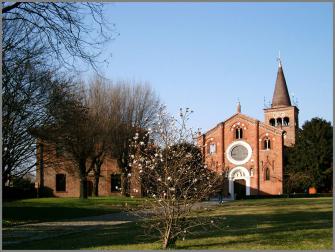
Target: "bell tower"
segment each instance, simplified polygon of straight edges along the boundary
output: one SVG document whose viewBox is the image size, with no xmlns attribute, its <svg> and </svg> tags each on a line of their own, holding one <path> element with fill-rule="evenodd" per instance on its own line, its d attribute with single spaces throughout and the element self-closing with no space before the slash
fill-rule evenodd
<svg viewBox="0 0 335 252">
<path fill-rule="evenodd" d="M 289 147 L 295 144 L 295 140 L 298 127 L 298 116 L 299 110 L 296 106 L 292 106 L 283 70 L 282 65 L 280 58 L 278 58 L 278 63 L 279 61 L 276 83 L 272 101 L 271 108 L 264 109 L 265 123 L 270 125 L 281 129 L 284 131 L 283 136 L 284 141 L 284 145 Z"/>
</svg>

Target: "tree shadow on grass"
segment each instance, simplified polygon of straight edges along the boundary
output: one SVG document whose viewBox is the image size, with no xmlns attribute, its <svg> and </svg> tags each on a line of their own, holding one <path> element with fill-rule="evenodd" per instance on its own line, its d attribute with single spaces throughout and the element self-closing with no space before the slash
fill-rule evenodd
<svg viewBox="0 0 335 252">
<path fill-rule="evenodd" d="M 142 229 L 140 225 L 135 222 L 131 222 L 127 223 L 114 225 L 102 225 L 84 226 L 76 227 L 77 230 L 74 229 L 72 233 L 67 233 L 67 230 L 75 227 L 68 226 L 64 228 L 55 227 L 65 234 L 55 237 L 51 237 L 44 239 L 32 241 L 26 241 L 19 244 L 10 244 L 6 245 L 4 242 L 3 248 L 6 249 L 77 249 L 101 246 L 135 244 L 147 242 L 151 243 L 157 241 L 157 238 L 152 237 L 148 240 L 140 236 L 142 233 Z M 36 227 L 35 233 L 42 228 Z"/>
<path fill-rule="evenodd" d="M 252 242 L 252 239 L 247 238 L 241 241 L 241 236 L 254 235 L 258 235 L 262 237 L 262 242 L 269 245 L 274 244 L 280 240 L 283 242 L 291 236 L 283 233 L 287 232 L 292 233 L 296 232 L 298 238 L 301 230 L 320 230 L 332 227 L 332 211 L 317 212 L 291 211 L 288 213 L 247 214 L 237 215 L 221 215 L 211 217 L 220 228 L 207 231 L 195 230 L 195 234 L 189 237 L 190 239 L 213 238 L 229 236 L 234 238 L 226 243 L 220 243 L 210 246 L 230 246 L 236 243 L 245 243 Z M 53 238 L 48 238 L 36 241 L 29 241 L 19 244 L 15 244 L 4 246 L 7 249 L 79 249 L 97 247 L 104 247 L 115 245 L 132 245 L 155 242 L 160 238 L 156 237 L 143 237 L 143 230 L 139 222 L 132 222 L 128 223 L 115 225 L 98 225 L 77 227 L 78 232 L 70 234 L 66 234 Z M 206 247 L 206 244 L 181 245 L 180 248 Z M 319 234 L 309 234 L 311 237 L 303 237 L 306 239 L 316 240 L 321 238 Z M 65 229 L 65 226 L 58 226 L 59 230 Z M 201 218 L 208 219 L 208 217 L 198 217 Z M 36 227 L 37 231 L 40 228 Z M 66 228 L 72 228 L 67 226 Z"/>
<path fill-rule="evenodd" d="M 39 207 L 32 207 L 28 206 L 22 207 L 17 207 L 3 207 L 3 219 L 8 221 L 13 224 L 24 223 L 31 223 L 47 221 L 65 221 L 69 219 L 76 218 L 101 215 L 121 211 L 118 209 L 100 209 L 68 207 L 47 206 Z"/>
</svg>

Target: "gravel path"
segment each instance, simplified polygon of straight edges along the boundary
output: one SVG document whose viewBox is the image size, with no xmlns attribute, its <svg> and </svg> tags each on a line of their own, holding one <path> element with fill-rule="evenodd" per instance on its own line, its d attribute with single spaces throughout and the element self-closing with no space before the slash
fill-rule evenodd
<svg viewBox="0 0 335 252">
<path fill-rule="evenodd" d="M 18 244 L 20 243 L 56 237 L 64 235 L 78 233 L 98 229 L 105 226 L 109 226 L 122 224 L 134 221 L 139 219 L 139 217 L 135 215 L 128 212 L 121 212 L 117 213 L 114 213 L 96 216 L 92 216 L 60 221 L 46 222 L 27 224 L 16 226 L 3 228 L 3 245 Z M 197 209 L 214 207 L 218 205 L 218 201 L 209 201 L 205 202 L 197 203 L 194 207 L 194 209 Z"/>
<path fill-rule="evenodd" d="M 98 229 L 104 226 L 109 226 L 122 224 L 127 223 L 133 221 L 137 219 L 137 217 L 126 212 L 121 212 L 117 213 L 114 213 L 97 216 L 92 216 L 61 221 L 57 221 L 36 223 L 27 224 L 10 227 L 3 227 L 3 245 L 16 244 L 43 239 L 56 237 L 64 235 L 78 233 Z"/>
</svg>

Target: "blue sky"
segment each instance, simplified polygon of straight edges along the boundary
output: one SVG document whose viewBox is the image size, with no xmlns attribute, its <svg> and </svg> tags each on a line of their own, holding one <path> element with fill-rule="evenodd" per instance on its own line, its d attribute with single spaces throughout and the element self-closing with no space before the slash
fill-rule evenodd
<svg viewBox="0 0 335 252">
<path fill-rule="evenodd" d="M 128 80 L 147 81 L 151 84 L 171 113 L 177 113 L 180 107 L 189 107 L 195 111 L 190 122 L 190 126 L 206 131 L 235 113 L 237 98 L 242 104 L 242 113 L 263 121 L 264 96 L 268 102 L 272 99 L 278 64 L 276 58 L 280 49 L 285 76 L 289 91 L 298 100 L 300 127 L 304 121 L 316 116 L 332 121 L 333 96 L 332 57 L 333 53 L 332 30 L 332 3 L 112 3 L 107 5 L 106 12 L 109 21 L 114 23 L 120 35 L 104 49 L 106 53 L 113 53 L 108 66 L 101 69 L 108 78 L 115 80 L 124 79 Z"/>
</svg>

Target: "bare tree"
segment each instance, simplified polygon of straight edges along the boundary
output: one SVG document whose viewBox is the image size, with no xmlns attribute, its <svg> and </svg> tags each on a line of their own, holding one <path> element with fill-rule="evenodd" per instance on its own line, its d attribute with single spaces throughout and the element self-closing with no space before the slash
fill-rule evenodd
<svg viewBox="0 0 335 252">
<path fill-rule="evenodd" d="M 117 82 L 111 90 L 111 93 L 114 93 L 114 110 L 113 114 L 117 115 L 119 123 L 115 130 L 113 131 L 112 142 L 112 154 L 117 159 L 118 164 L 122 171 L 122 192 L 125 196 L 130 194 L 130 181 L 128 175 L 131 171 L 131 167 L 129 165 L 129 156 L 130 152 L 129 143 L 136 132 L 143 132 L 154 124 L 156 120 L 156 116 L 160 103 L 158 98 L 152 89 L 148 84 L 144 85 L 140 83 L 132 84 L 128 82 Z"/>
<path fill-rule="evenodd" d="M 51 88 L 58 85 L 58 82 L 54 79 L 51 71 L 36 69 L 33 65 L 27 64 L 15 66 L 16 74 L 12 76 L 3 65 L 3 71 L 2 118 L 2 133 L 3 138 L 2 147 L 2 185 L 5 186 L 6 181 L 10 181 L 14 178 L 23 176 L 32 170 L 36 165 L 35 155 L 36 147 L 36 139 L 30 133 L 30 129 L 37 127 L 42 121 L 46 120 L 47 115 L 44 107 L 48 99 L 48 94 Z"/>
<path fill-rule="evenodd" d="M 8 62 L 14 54 L 23 56 L 21 60 L 26 58 L 24 54 L 29 51 L 36 57 L 43 57 L 49 59 L 45 64 L 56 67 L 66 67 L 72 70 L 76 69 L 76 63 L 83 60 L 96 69 L 96 64 L 104 44 L 112 39 L 117 34 L 112 24 L 108 23 L 104 16 L 104 4 L 91 2 L 73 3 L 67 2 L 63 3 L 45 2 L 18 2 L 14 3 L 2 2 L 2 9 L 3 31 L 3 59 Z"/>
<path fill-rule="evenodd" d="M 87 98 L 87 102 L 89 109 L 89 114 L 91 118 L 94 122 L 99 128 L 99 132 L 97 132 L 96 139 L 97 143 L 90 156 L 91 164 L 91 168 L 93 172 L 94 177 L 93 186 L 93 196 L 99 196 L 99 184 L 101 169 L 106 157 L 111 156 L 112 132 L 118 124 L 118 123 L 113 114 L 113 108 L 110 102 L 111 97 L 109 95 L 109 87 L 106 82 L 106 80 L 98 76 L 96 76 L 92 81 L 89 87 Z"/>
<path fill-rule="evenodd" d="M 97 123 L 90 115 L 89 108 L 87 102 L 87 93 L 83 86 L 79 85 L 75 85 L 71 88 L 67 87 L 61 88 L 56 88 L 51 95 L 47 107 L 47 111 L 52 119 L 43 127 L 41 127 L 35 131 L 36 136 L 47 143 L 61 146 L 67 155 L 75 164 L 75 170 L 80 178 L 80 198 L 87 199 L 87 178 L 88 174 L 92 169 L 92 164 L 91 159 L 92 155 L 100 145 L 101 124 Z"/>
<path fill-rule="evenodd" d="M 146 134 L 143 139 L 138 133 L 133 138 L 133 142 L 130 148 L 135 151 L 130 157 L 133 170 L 138 169 L 139 178 L 146 193 L 151 199 L 146 201 L 145 210 L 138 213 L 145 216 L 149 210 L 152 217 L 150 221 L 144 223 L 148 225 L 146 230 L 158 232 L 162 241 L 162 247 L 165 249 L 173 246 L 178 238 L 182 238 L 197 227 L 202 227 L 213 224 L 209 219 L 202 219 L 192 216 L 192 210 L 196 203 L 201 201 L 217 190 L 218 181 L 220 181 L 218 176 L 207 168 L 202 162 L 202 156 L 200 151 L 194 144 L 194 139 L 195 135 L 191 129 L 187 128 L 187 121 L 191 111 L 188 109 L 180 111 L 180 121 L 168 115 L 163 106 L 158 115 L 158 121 Z M 151 143 L 146 140 L 149 138 L 153 139 Z"/>
<path fill-rule="evenodd" d="M 2 70 L 3 132 L 3 164 L 2 168 L 3 186 L 12 176 L 21 176 L 35 167 L 35 161 L 36 139 L 29 133 L 29 129 L 39 126 L 45 115 L 43 108 L 48 97 L 49 86 L 58 75 L 65 73 L 56 73 L 61 68 L 76 70 L 76 62 L 83 61 L 96 68 L 101 50 L 104 43 L 109 41 L 115 33 L 113 29 L 110 29 L 103 15 L 103 3 L 61 3 L 31 2 L 2 2 Z"/>
<path fill-rule="evenodd" d="M 129 179 L 127 175 L 131 170 L 128 164 L 129 146 L 129 141 L 136 131 L 143 131 L 151 125 L 155 119 L 155 115 L 159 104 L 159 100 L 152 89 L 148 84 L 136 83 L 132 83 L 125 81 L 119 81 L 115 83 L 97 76 L 90 83 L 88 102 L 89 112 L 96 124 L 100 124 L 100 133 L 99 144 L 93 153 L 91 157 L 94 176 L 94 194 L 98 196 L 98 186 L 101 167 L 104 162 L 105 158 L 109 156 L 117 159 L 120 168 L 122 173 L 122 185 L 121 192 L 126 195 L 129 195 Z"/>
<path fill-rule="evenodd" d="M 60 146 L 68 154 L 67 157 L 73 161 L 78 169 L 76 169 L 81 180 L 81 198 L 87 198 L 87 187 L 86 183 L 88 174 L 92 171 L 94 175 L 94 195 L 98 197 L 98 191 L 101 167 L 107 156 L 118 160 L 122 172 L 128 174 L 130 170 L 123 164 L 128 164 L 129 143 L 129 139 L 134 135 L 136 130 L 142 130 L 152 122 L 154 113 L 157 109 L 158 99 L 150 87 L 139 84 L 132 86 L 129 84 L 121 83 L 114 84 L 97 76 L 86 90 L 83 85 L 66 85 L 60 88 L 55 88 L 49 100 L 47 107 L 47 112 L 51 119 L 45 123 L 46 126 L 35 131 L 36 136 L 49 143 Z M 128 190 L 124 189 L 123 194 Z"/>
</svg>

